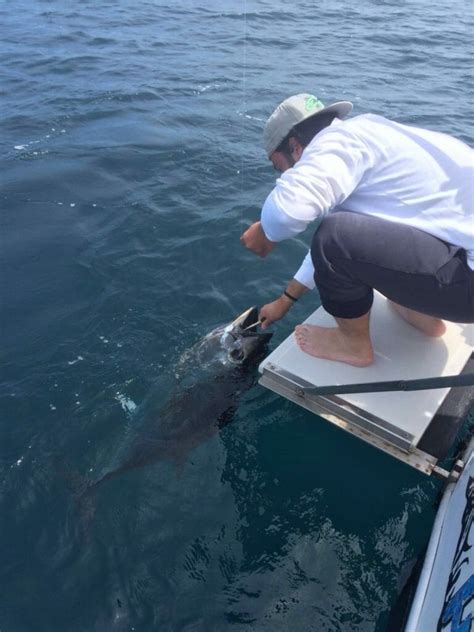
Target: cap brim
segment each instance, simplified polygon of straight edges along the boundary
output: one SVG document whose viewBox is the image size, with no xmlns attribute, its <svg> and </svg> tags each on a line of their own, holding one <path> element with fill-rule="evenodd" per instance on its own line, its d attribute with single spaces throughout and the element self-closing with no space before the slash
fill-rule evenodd
<svg viewBox="0 0 474 632">
<path fill-rule="evenodd" d="M 348 116 L 351 112 L 353 108 L 353 103 L 346 101 L 340 101 L 342 102 L 337 102 L 330 105 L 320 110 L 312 116 L 317 116 L 323 113 L 328 113 L 335 112 L 340 119 L 344 118 Z"/>
</svg>

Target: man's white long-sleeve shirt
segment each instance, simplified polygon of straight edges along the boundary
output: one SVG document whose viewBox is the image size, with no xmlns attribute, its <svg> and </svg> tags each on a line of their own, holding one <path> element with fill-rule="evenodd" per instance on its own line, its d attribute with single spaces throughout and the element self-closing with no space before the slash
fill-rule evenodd
<svg viewBox="0 0 474 632">
<path fill-rule="evenodd" d="M 263 229 L 268 239 L 277 242 L 294 236 L 305 230 L 309 223 L 334 211 L 342 210 L 362 213 L 415 227 L 466 250 L 470 267 L 474 270 L 474 151 L 459 140 L 444 134 L 393 122 L 377 115 L 367 114 L 343 121 L 337 120 L 318 134 L 305 149 L 296 165 L 282 174 L 263 206 L 261 218 Z M 314 269 L 309 252 L 294 278 L 310 289 L 314 287 Z"/>
</svg>

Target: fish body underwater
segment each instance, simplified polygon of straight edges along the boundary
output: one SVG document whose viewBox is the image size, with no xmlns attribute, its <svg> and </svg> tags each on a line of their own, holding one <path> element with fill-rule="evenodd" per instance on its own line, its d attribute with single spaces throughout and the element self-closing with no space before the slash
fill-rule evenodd
<svg viewBox="0 0 474 632">
<path fill-rule="evenodd" d="M 175 463 L 178 468 L 182 468 L 196 447 L 204 443 L 232 420 L 240 396 L 256 383 L 256 367 L 266 354 L 267 345 L 273 333 L 257 332 L 258 309 L 252 306 L 228 325 L 216 328 L 194 346 L 181 362 L 184 368 L 184 374 L 167 401 L 162 404 L 162 394 L 157 398 L 152 392 L 142 406 L 140 413 L 143 417 L 141 430 L 120 465 L 86 488 L 88 495 L 106 482 L 128 471 L 166 460 Z"/>
<path fill-rule="evenodd" d="M 74 514 L 80 519 L 75 522 L 78 538 L 88 549 L 96 544 L 102 547 L 100 539 L 92 540 L 92 527 L 96 512 L 98 493 L 107 482 L 133 471 L 160 462 L 167 462 L 176 466 L 177 474 L 193 456 L 194 451 L 231 422 L 241 396 L 257 382 L 257 364 L 265 357 L 271 333 L 257 331 L 258 309 L 253 306 L 228 324 L 217 327 L 176 360 L 170 371 L 160 377 L 143 402 L 134 413 L 134 438 L 121 448 L 123 457 L 112 458 L 107 472 L 107 463 L 103 464 L 105 474 L 94 481 L 83 477 L 69 468 L 60 456 L 55 468 L 67 482 L 74 499 Z M 107 558 L 108 578 L 107 598 L 94 629 L 133 630 L 134 608 L 120 560 L 120 546 L 113 542 L 113 535 L 108 532 Z"/>
</svg>

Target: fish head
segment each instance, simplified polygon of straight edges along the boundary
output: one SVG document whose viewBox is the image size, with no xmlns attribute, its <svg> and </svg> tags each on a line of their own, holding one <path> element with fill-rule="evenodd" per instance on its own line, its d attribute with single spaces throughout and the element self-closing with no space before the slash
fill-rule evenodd
<svg viewBox="0 0 474 632">
<path fill-rule="evenodd" d="M 205 370 L 211 372 L 221 367 L 240 366 L 256 365 L 265 356 L 267 345 L 273 334 L 271 333 L 258 331 L 259 311 L 257 307 L 251 307 L 229 323 L 221 325 L 211 331 L 190 349 L 185 352 L 178 363 L 177 373 L 184 369 L 189 373 L 190 365 L 194 364 L 199 371 Z"/>
<path fill-rule="evenodd" d="M 224 329 L 220 339 L 220 343 L 227 353 L 228 360 L 234 364 L 242 365 L 250 362 L 255 363 L 263 357 L 267 345 L 273 334 L 266 332 L 260 332 L 257 330 L 259 318 L 259 312 L 258 308 L 254 306 L 246 310 L 228 325 Z"/>
</svg>

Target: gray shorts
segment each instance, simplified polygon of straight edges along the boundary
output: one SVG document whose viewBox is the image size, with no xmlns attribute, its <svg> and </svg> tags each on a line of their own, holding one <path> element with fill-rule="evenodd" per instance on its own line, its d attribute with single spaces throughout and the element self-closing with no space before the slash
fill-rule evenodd
<svg viewBox="0 0 474 632">
<path fill-rule="evenodd" d="M 474 321 L 474 271 L 467 266 L 465 249 L 454 246 L 418 229 L 358 213 L 337 211 L 324 218 L 314 236 L 311 249 L 311 254 L 315 270 L 315 280 L 324 308 L 335 317 L 346 318 L 358 318 L 370 310 L 373 300 L 373 288 L 394 302 L 422 313 L 450 321 L 466 323 Z"/>
</svg>

